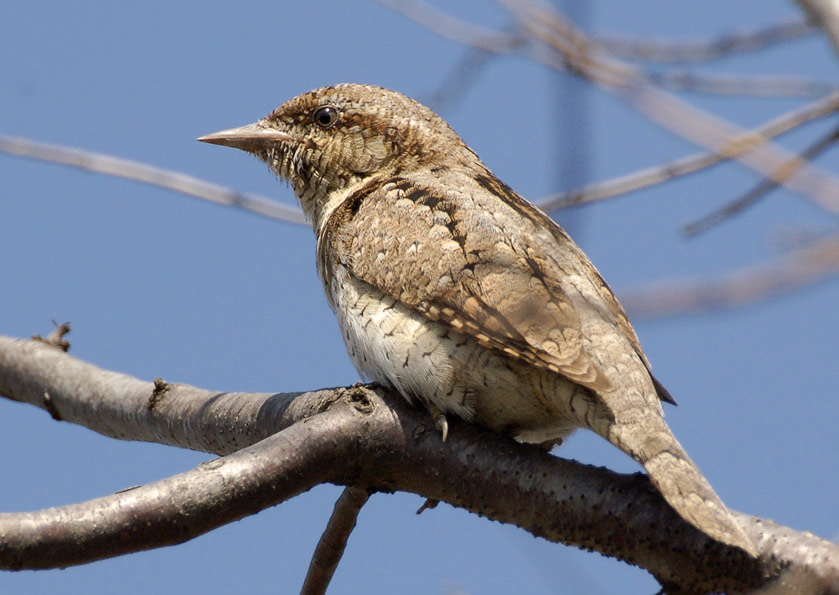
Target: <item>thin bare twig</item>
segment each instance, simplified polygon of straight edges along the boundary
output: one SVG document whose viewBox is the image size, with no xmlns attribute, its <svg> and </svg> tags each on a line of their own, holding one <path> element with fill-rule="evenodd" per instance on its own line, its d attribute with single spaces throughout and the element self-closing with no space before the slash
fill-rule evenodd
<svg viewBox="0 0 839 595">
<path fill-rule="evenodd" d="M 613 54 L 628 60 L 664 63 L 671 64 L 694 62 L 706 62 L 727 57 L 736 53 L 753 52 L 762 50 L 770 46 L 805 37 L 817 32 L 817 28 L 805 17 L 747 31 L 725 34 L 710 40 L 699 40 L 691 41 L 660 39 L 643 39 L 613 36 L 599 38 L 598 41 Z"/>
<path fill-rule="evenodd" d="M 748 192 L 737 199 L 701 218 L 684 226 L 681 232 L 688 237 L 692 237 L 704 232 L 750 207 L 778 186 L 777 182 L 771 179 L 764 179 Z M 815 158 L 839 140 L 839 127 L 837 127 L 808 147 L 801 153 L 800 158 L 808 161 Z M 799 161 L 790 165 L 789 171 L 780 173 L 779 176 L 787 177 L 794 174 Z"/>
<path fill-rule="evenodd" d="M 436 111 L 441 113 L 459 103 L 467 91 L 478 79 L 489 64 L 489 62 L 499 54 L 476 48 L 469 47 L 459 61 L 443 78 L 434 91 L 428 94 L 423 102 Z"/>
<path fill-rule="evenodd" d="M 745 306 L 791 292 L 803 286 L 811 285 L 839 274 L 839 235 L 832 235 L 782 257 L 775 262 L 737 271 L 716 279 L 702 279 L 680 282 L 669 282 L 621 293 L 621 301 L 634 318 L 663 318 L 687 314 L 694 314 Z"/>
<path fill-rule="evenodd" d="M 839 4 L 834 0 L 797 0 L 798 3 L 809 15 L 824 31 L 833 44 L 835 49 L 839 52 Z"/>
<path fill-rule="evenodd" d="M 669 69 L 660 73 L 651 72 L 647 74 L 650 82 L 674 92 L 687 92 L 713 95 L 763 97 L 819 97 L 836 90 L 836 85 L 810 79 L 792 76 L 753 76 L 724 74 L 698 73 L 686 70 Z"/>
<path fill-rule="evenodd" d="M 425 2 L 419 2 L 415 0 L 377 0 L 382 4 L 406 16 L 420 25 L 442 37 L 476 48 L 497 53 L 507 53 L 520 47 L 527 41 L 521 36 L 479 26 L 453 17 Z"/>
<path fill-rule="evenodd" d="M 745 136 L 741 129 L 717 117 L 702 111 L 651 84 L 646 74 L 609 56 L 604 47 L 589 39 L 565 20 L 555 11 L 525 0 L 500 0 L 511 12 L 529 39 L 540 43 L 532 53 L 532 58 L 553 69 L 569 68 L 606 89 L 627 98 L 631 104 L 649 119 L 676 134 L 729 158 L 735 158 L 769 178 L 795 156 L 762 138 L 749 141 L 750 150 L 745 152 L 732 139 Z M 509 52 L 514 37 L 455 19 L 418 0 L 379 0 L 384 4 L 399 11 L 438 34 L 458 42 L 491 51 Z M 831 213 L 839 212 L 839 178 L 804 163 L 796 175 L 782 182 L 788 187 L 808 197 Z M 557 52 L 563 60 L 556 60 Z"/>
<path fill-rule="evenodd" d="M 371 495 L 366 489 L 348 486 L 344 490 L 335 505 L 333 512 L 325 529 L 317 545 L 312 559 L 300 595 L 325 594 L 340 560 L 345 550 L 349 537 L 356 525 L 358 514 Z"/>
<path fill-rule="evenodd" d="M 799 159 L 784 149 L 763 139 L 745 153 L 731 143 L 730 138 L 743 136 L 743 132 L 740 128 L 718 117 L 703 111 L 650 84 L 644 73 L 609 56 L 604 49 L 589 39 L 554 10 L 527 0 L 500 0 L 512 13 L 529 36 L 560 53 L 570 68 L 609 91 L 622 96 L 649 120 L 682 137 L 723 155 L 733 157 L 770 179 Z M 796 175 L 776 181 L 805 196 L 831 213 L 839 213 L 839 180 L 833 175 L 802 162 Z"/>
<path fill-rule="evenodd" d="M 769 46 L 812 34 L 817 29 L 806 19 L 797 19 L 792 21 L 755 30 L 724 35 L 712 40 L 691 41 L 634 39 L 609 36 L 597 38 L 597 42 L 614 54 L 627 59 L 671 64 L 708 61 L 739 52 L 757 51 Z M 525 45 L 528 39 L 520 35 L 502 32 L 457 19 L 429 4 L 418 0 L 378 0 L 381 4 L 401 13 L 425 28 L 443 37 L 462 44 L 498 53 L 505 53 Z"/>
<path fill-rule="evenodd" d="M 137 181 L 189 195 L 221 205 L 243 209 L 270 218 L 294 224 L 306 224 L 305 218 L 300 210 L 261 196 L 243 193 L 218 185 L 210 183 L 186 174 L 160 168 L 139 162 L 74 148 L 38 142 L 28 139 L 0 135 L 0 152 L 27 158 L 67 165 L 94 172 Z"/>
<path fill-rule="evenodd" d="M 668 181 L 712 166 L 729 159 L 730 155 L 704 152 L 684 157 L 671 163 L 642 170 L 623 176 L 589 185 L 577 190 L 555 194 L 535 202 L 539 207 L 548 212 L 572 206 L 576 206 L 619 196 Z M 782 115 L 738 137 L 728 139 L 732 150 L 747 151 L 751 148 L 750 144 L 779 136 L 802 125 L 824 117 L 839 111 L 839 92 L 835 92 L 823 98 Z"/>
<path fill-rule="evenodd" d="M 82 150 L 0 135 L 0 151 L 19 156 L 64 164 L 88 170 L 151 184 L 204 199 L 218 204 L 240 208 L 271 218 L 296 224 L 305 224 L 305 219 L 299 210 L 260 196 L 242 193 L 183 174 L 128 160 Z M 693 172 L 741 153 L 748 147 L 748 141 L 757 141 L 750 132 L 726 143 L 729 148 L 729 155 L 696 155 L 662 167 L 652 168 L 613 180 L 595 184 L 585 188 L 545 199 L 539 204 L 548 211 L 611 197 L 662 182 L 675 176 Z M 441 34 L 445 34 L 479 47 L 490 38 L 495 40 L 477 53 L 483 61 L 494 52 L 508 51 L 526 43 L 521 37 L 506 33 L 497 33 L 487 29 L 466 24 L 420 2 L 393 0 L 380 0 L 385 4 L 404 13 Z M 815 105 L 822 103 L 835 110 L 836 96 L 835 92 Z M 762 132 L 763 138 L 771 138 L 774 134 Z M 467 56 L 469 62 L 478 58 Z M 808 106 L 803 112 L 813 109 Z"/>
<path fill-rule="evenodd" d="M 659 73 L 646 74 L 649 81 L 673 91 L 686 91 L 706 94 L 763 97 L 814 97 L 833 91 L 837 86 L 828 83 L 790 76 L 752 76 L 698 73 L 674 69 Z M 383 4 L 407 16 L 419 24 L 441 36 L 485 52 L 519 55 L 535 59 L 556 70 L 566 70 L 566 65 L 532 46 L 529 39 L 521 35 L 484 28 L 452 17 L 430 5 L 416 0 L 378 0 Z M 696 61 L 716 55 L 727 47 L 732 51 L 756 50 L 769 44 L 795 38 L 816 30 L 804 20 L 759 31 L 724 37 L 714 42 L 689 42 L 680 49 L 678 42 L 664 42 L 660 53 L 653 50 L 655 42 L 638 47 L 639 52 L 649 51 L 653 60 L 664 62 L 685 62 L 698 51 Z M 608 49 L 614 44 L 630 52 L 632 44 L 644 42 L 604 39 L 601 44 Z M 666 60 L 667 49 L 674 47 L 674 56 L 684 55 L 684 60 Z"/>
</svg>

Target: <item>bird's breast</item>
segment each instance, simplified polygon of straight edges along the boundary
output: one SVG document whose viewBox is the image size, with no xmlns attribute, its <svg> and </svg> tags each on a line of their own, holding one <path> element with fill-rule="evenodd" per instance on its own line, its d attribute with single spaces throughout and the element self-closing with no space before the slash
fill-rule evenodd
<svg viewBox="0 0 839 595">
<path fill-rule="evenodd" d="M 587 393 L 580 387 L 547 370 L 538 370 L 481 345 L 474 339 L 448 326 L 428 319 L 424 315 L 355 277 L 342 264 L 335 264 L 330 278 L 324 278 L 324 284 L 336 313 L 350 357 L 362 376 L 394 388 L 407 399 L 433 404 L 440 410 L 529 442 L 542 442 L 564 437 L 580 424 L 569 411 L 569 405 L 578 391 L 581 397 L 580 407 L 587 407 Z"/>
<path fill-rule="evenodd" d="M 332 277 L 325 280 L 349 354 L 355 366 L 363 376 L 395 388 L 406 398 L 434 402 L 443 410 L 471 420 L 472 410 L 463 387 L 459 385 L 455 365 L 455 352 L 469 349 L 465 344 L 457 345 L 458 338 L 451 338 L 443 326 L 428 320 L 422 315 L 366 283 L 353 277 L 345 267 L 339 264 L 334 267 Z"/>
</svg>

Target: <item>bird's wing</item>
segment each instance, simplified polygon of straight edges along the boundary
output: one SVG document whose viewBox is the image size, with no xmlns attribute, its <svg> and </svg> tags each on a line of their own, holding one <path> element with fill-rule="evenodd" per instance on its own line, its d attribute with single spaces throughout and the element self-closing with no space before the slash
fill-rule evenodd
<svg viewBox="0 0 839 595">
<path fill-rule="evenodd" d="M 584 337 L 581 317 L 595 316 L 608 321 L 616 334 L 622 334 L 646 365 L 640 344 L 621 306 L 589 260 L 557 224 L 486 171 L 453 179 L 451 171 L 444 184 L 431 172 L 369 183 L 350 195 L 331 215 L 321 231 L 319 242 L 319 265 L 329 278 L 326 247 L 351 274 L 425 315 L 510 356 L 556 372 L 596 392 L 611 391 L 614 383 L 590 352 L 597 347 Z"/>
</svg>

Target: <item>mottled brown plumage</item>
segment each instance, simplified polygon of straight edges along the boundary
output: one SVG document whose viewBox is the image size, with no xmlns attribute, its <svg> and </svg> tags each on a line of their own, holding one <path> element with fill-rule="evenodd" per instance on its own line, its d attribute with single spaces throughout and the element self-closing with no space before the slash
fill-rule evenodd
<svg viewBox="0 0 839 595">
<path fill-rule="evenodd" d="M 257 156 L 291 184 L 318 237 L 317 266 L 331 305 L 335 309 L 351 358 L 363 375 L 391 386 L 408 399 L 423 403 L 446 435 L 448 413 L 528 442 L 558 442 L 580 426 L 593 430 L 641 462 L 664 497 L 687 520 L 712 537 L 753 552 L 753 546 L 664 422 L 660 400 L 673 401 L 653 376 L 637 336 L 619 302 L 588 258 L 556 223 L 496 178 L 450 127 L 432 111 L 403 95 L 377 87 L 348 84 L 319 89 L 292 99 L 258 123 L 202 137 L 204 141 L 241 148 Z"/>
</svg>

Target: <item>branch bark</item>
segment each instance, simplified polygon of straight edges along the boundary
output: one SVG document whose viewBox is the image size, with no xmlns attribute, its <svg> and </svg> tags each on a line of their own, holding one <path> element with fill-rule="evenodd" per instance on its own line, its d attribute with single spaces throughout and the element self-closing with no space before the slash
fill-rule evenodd
<svg viewBox="0 0 839 595">
<path fill-rule="evenodd" d="M 546 539 L 595 550 L 647 569 L 672 593 L 748 592 L 780 578 L 784 570 L 817 582 L 822 591 L 839 593 L 839 546 L 743 513 L 735 516 L 762 553 L 757 559 L 708 539 L 673 513 L 643 474 L 624 475 L 551 456 L 538 448 L 517 443 L 468 424 L 453 423 L 446 444 L 423 413 L 381 388 L 356 387 L 288 394 L 220 393 L 162 381 L 146 382 L 88 364 L 42 342 L 0 337 L 0 394 L 56 412 L 62 418 L 114 437 L 177 445 L 227 455 L 165 480 L 83 503 L 33 512 L 0 514 L 0 567 L 9 569 L 60 567 L 188 540 L 215 527 L 276 504 L 323 482 L 362 487 L 369 491 L 406 491 L 452 504 L 488 518 L 517 525 Z"/>
</svg>

